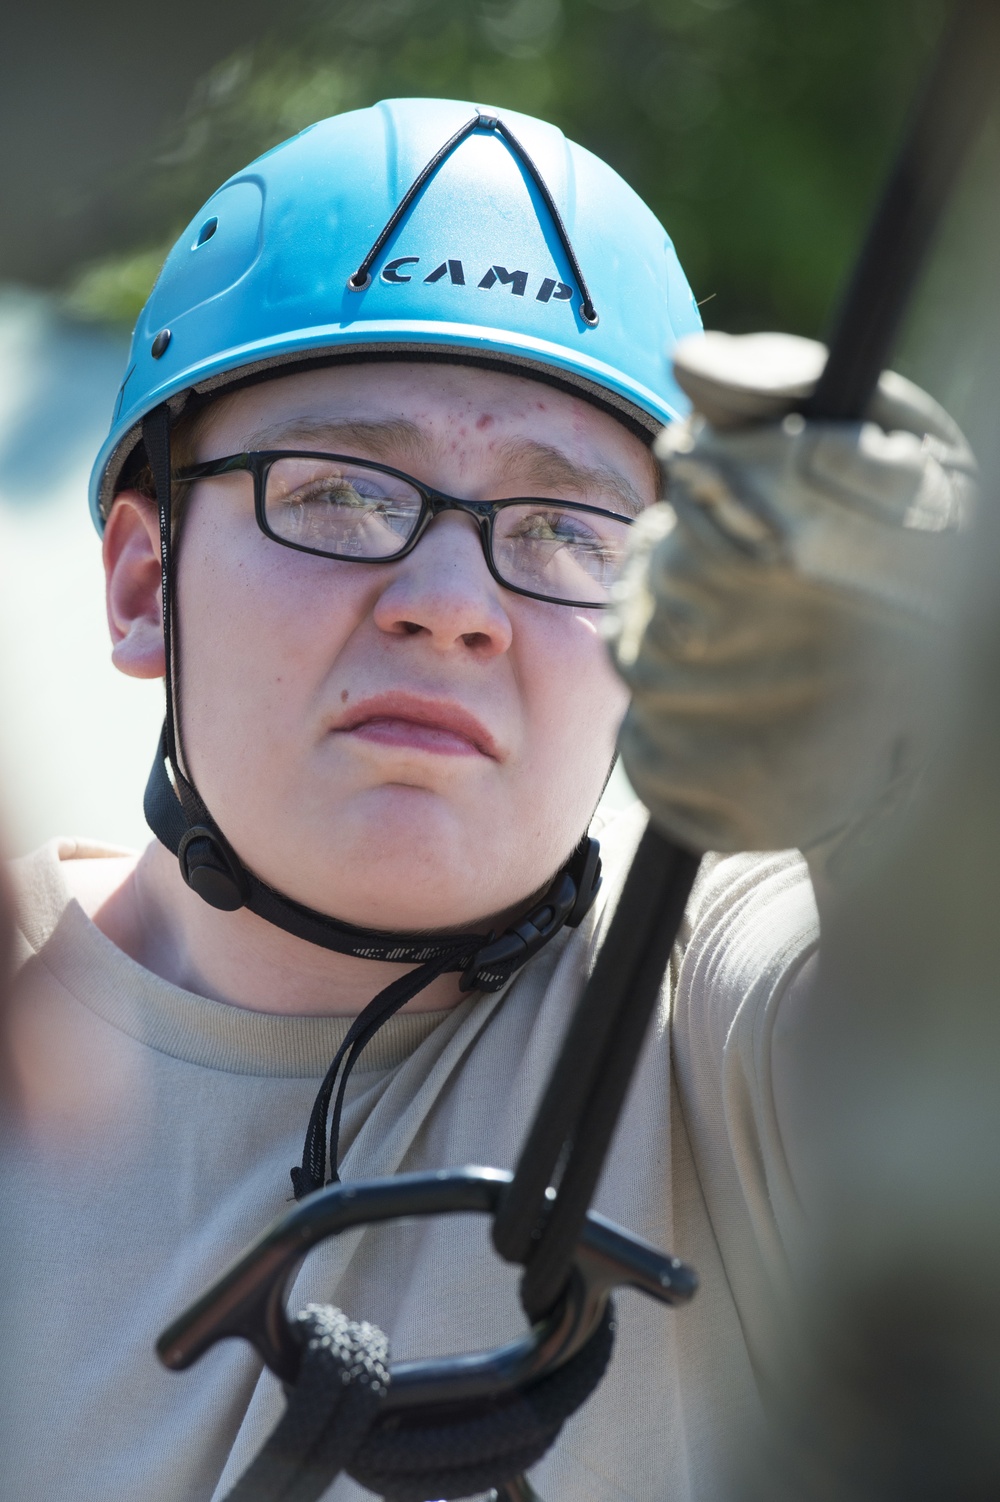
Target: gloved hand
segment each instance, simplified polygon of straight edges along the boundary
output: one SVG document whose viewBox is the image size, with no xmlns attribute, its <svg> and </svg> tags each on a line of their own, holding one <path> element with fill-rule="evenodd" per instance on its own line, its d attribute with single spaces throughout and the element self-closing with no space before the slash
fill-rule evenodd
<svg viewBox="0 0 1000 1502">
<path fill-rule="evenodd" d="M 697 409 L 691 420 L 668 427 L 657 442 L 667 499 L 641 517 L 607 625 L 612 655 L 634 697 L 619 739 L 625 770 L 659 826 L 691 849 L 726 851 L 818 846 L 870 817 L 911 782 L 927 754 L 932 728 L 925 689 L 929 660 L 939 651 L 953 587 L 958 536 L 973 501 L 976 466 L 956 424 L 931 397 L 897 374 L 884 373 L 865 423 L 806 422 L 790 409 L 810 392 L 826 358 L 822 345 L 784 335 L 727 336 L 715 333 L 684 340 L 675 352 L 675 373 Z"/>
</svg>

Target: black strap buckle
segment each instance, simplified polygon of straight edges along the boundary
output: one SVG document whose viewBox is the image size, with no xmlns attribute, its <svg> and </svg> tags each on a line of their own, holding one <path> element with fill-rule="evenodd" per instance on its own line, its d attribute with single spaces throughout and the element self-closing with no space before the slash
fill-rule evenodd
<svg viewBox="0 0 1000 1502">
<path fill-rule="evenodd" d="M 475 989 L 496 990 L 565 924 L 576 900 L 577 888 L 568 873 L 563 871 L 540 905 L 519 923 L 477 951 L 461 978 L 460 986 L 463 991 Z"/>
<path fill-rule="evenodd" d="M 497 990 L 510 978 L 511 974 L 537 952 L 565 925 L 576 927 L 590 909 L 601 883 L 601 865 L 598 841 L 585 836 L 569 862 L 556 878 L 542 900 L 526 917 L 478 950 L 462 975 L 460 986 L 464 992 L 477 988 L 488 991 Z"/>
<path fill-rule="evenodd" d="M 249 893 L 249 887 L 240 864 L 216 830 L 204 825 L 195 825 L 184 833 L 179 843 L 177 853 L 181 871 L 185 881 L 206 903 L 222 911 L 235 911 L 245 906 Z"/>
<path fill-rule="evenodd" d="M 566 920 L 567 927 L 577 927 L 591 908 L 602 883 L 602 866 L 599 841 L 590 837 L 584 837 L 566 868 L 575 883 L 577 893 L 574 905 Z"/>
</svg>

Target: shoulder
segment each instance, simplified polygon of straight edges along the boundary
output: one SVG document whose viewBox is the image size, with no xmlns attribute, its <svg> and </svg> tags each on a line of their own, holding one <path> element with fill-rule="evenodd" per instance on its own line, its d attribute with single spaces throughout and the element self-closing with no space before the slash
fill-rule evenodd
<svg viewBox="0 0 1000 1502">
<path fill-rule="evenodd" d="M 769 973 L 799 952 L 803 943 L 816 939 L 818 919 L 806 860 L 796 850 L 724 856 L 710 852 L 703 856 L 677 940 L 685 957 L 685 970 L 711 965 L 733 983 L 759 976 L 763 964 Z M 648 818 L 648 812 L 638 800 L 608 819 L 596 818 L 590 831 L 601 844 L 603 880 L 598 906 L 605 923 L 615 907 Z"/>
<path fill-rule="evenodd" d="M 690 935 L 675 993 L 672 1028 L 678 1085 L 706 1199 L 727 1266 L 747 1310 L 762 1309 L 787 1281 L 787 1254 L 801 1233 L 800 1199 L 792 1164 L 794 1144 L 789 1141 L 788 1122 L 779 1109 L 780 1081 L 775 1042 L 785 1010 L 809 1005 L 820 924 L 806 864 L 797 851 L 725 857 L 708 870 L 692 902 Z"/>
<path fill-rule="evenodd" d="M 50 841 L 35 851 L 10 863 L 16 923 L 16 963 L 20 965 L 44 946 L 53 933 L 70 901 L 77 897 L 86 912 L 91 909 L 91 895 L 101 893 L 113 878 L 119 879 L 123 862 L 135 862 L 135 854 L 119 847 L 88 840 L 59 837 Z"/>
<path fill-rule="evenodd" d="M 700 1004 L 715 1012 L 717 1024 L 725 1036 L 739 1009 L 752 997 L 770 996 L 798 971 L 819 942 L 819 919 L 806 861 L 796 850 L 720 857 L 706 857 L 687 911 L 688 934 L 683 966 L 683 988 L 690 1004 L 697 992 Z"/>
<path fill-rule="evenodd" d="M 679 1074 L 690 1095 L 709 1103 L 709 1111 L 720 1127 L 726 1118 L 729 1131 L 739 1131 L 733 1113 L 735 1089 L 755 1118 L 773 1120 L 772 1044 L 781 1008 L 808 983 L 819 941 L 819 921 L 808 869 L 797 851 L 727 857 L 708 867 L 692 897 L 687 918 L 689 934 L 680 965 L 673 1006 L 673 1029 Z"/>
</svg>

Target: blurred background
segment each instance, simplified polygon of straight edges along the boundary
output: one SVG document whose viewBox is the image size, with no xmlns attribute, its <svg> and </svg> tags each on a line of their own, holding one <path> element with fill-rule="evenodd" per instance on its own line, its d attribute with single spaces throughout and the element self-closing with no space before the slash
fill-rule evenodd
<svg viewBox="0 0 1000 1502">
<path fill-rule="evenodd" d="M 85 511 L 85 478 L 109 416 L 132 324 L 173 238 L 223 179 L 260 152 L 320 117 L 394 95 L 450 95 L 543 115 L 610 162 L 645 196 L 673 236 L 709 325 L 735 331 L 772 327 L 820 336 L 946 9 L 940 0 L 302 0 L 286 0 L 279 10 L 258 0 L 177 1 L 167 9 L 136 0 L 90 0 L 86 6 L 24 5 L 7 13 L 0 69 L 0 620 L 0 749 L 11 847 L 23 851 L 55 833 L 84 834 L 134 846 L 145 839 L 140 798 L 160 719 L 160 687 L 119 678 L 109 664 L 98 545 Z M 998 160 L 992 130 L 959 200 L 898 363 L 943 398 L 970 427 L 993 434 L 970 363 L 957 370 L 955 343 L 994 337 L 969 289 L 990 271 L 996 229 L 982 184 Z"/>
</svg>

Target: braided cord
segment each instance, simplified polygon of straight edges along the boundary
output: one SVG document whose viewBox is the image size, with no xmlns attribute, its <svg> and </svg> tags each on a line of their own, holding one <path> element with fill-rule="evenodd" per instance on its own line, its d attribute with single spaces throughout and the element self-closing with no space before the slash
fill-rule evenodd
<svg viewBox="0 0 1000 1502">
<path fill-rule="evenodd" d="M 449 953 L 419 967 L 392 983 L 372 999 L 353 1021 L 325 1076 L 315 1099 L 306 1133 L 301 1164 L 290 1170 L 295 1199 L 299 1200 L 326 1184 L 327 1148 L 327 1124 L 334 1085 L 339 1075 L 340 1079 L 329 1135 L 329 1160 L 332 1182 L 338 1182 L 339 1136 L 344 1097 L 349 1076 L 362 1051 L 378 1029 L 420 991 L 445 970 L 459 968 Z"/>
<path fill-rule="evenodd" d="M 388 1342 L 382 1331 L 367 1323 L 354 1323 L 333 1306 L 309 1304 L 294 1321 L 303 1343 L 303 1355 L 295 1385 L 289 1389 L 286 1410 L 266 1443 L 227 1497 L 225 1502 L 317 1502 L 342 1471 L 387 1502 L 426 1502 L 427 1498 L 458 1499 L 517 1480 L 548 1451 L 568 1418 L 583 1404 L 602 1379 L 612 1354 L 615 1330 L 613 1307 L 609 1304 L 593 1336 L 571 1359 L 504 1402 L 473 1403 L 444 1417 L 416 1413 L 401 1420 L 395 1413 L 383 1424 L 378 1413 L 390 1381 Z"/>
<path fill-rule="evenodd" d="M 328 1305 L 310 1304 L 296 1316 L 293 1325 L 302 1342 L 303 1352 L 298 1377 L 285 1411 L 267 1442 L 229 1494 L 227 1502 L 318 1502 L 334 1477 L 345 1468 L 374 1421 L 389 1384 L 388 1343 L 384 1334 L 372 1324 L 352 1322 L 338 1309 Z"/>
</svg>

